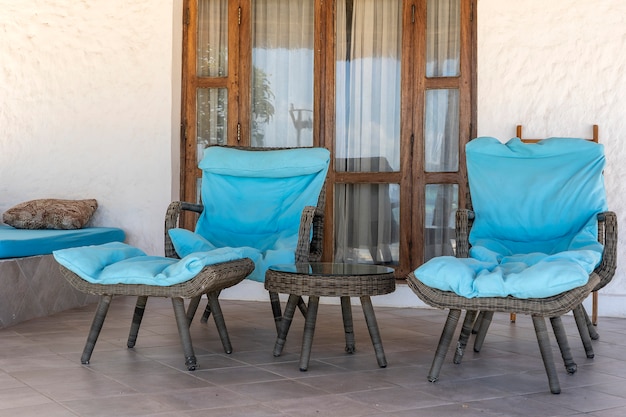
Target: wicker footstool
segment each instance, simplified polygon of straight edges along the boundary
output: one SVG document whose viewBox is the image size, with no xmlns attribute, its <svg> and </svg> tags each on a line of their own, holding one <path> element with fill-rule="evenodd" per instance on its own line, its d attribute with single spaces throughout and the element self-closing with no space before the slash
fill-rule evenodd
<svg viewBox="0 0 626 417">
<path fill-rule="evenodd" d="M 306 263 L 302 264 L 279 265 L 271 266 L 266 273 L 265 289 L 290 295 L 279 328 L 273 354 L 278 357 L 282 352 L 298 301 L 301 296 L 308 296 L 308 307 L 305 322 L 300 361 L 300 370 L 305 372 L 308 368 L 320 296 L 340 297 L 346 341 L 346 352 L 351 353 L 355 352 L 355 344 L 350 297 L 360 297 L 362 307 L 379 366 L 385 368 L 387 364 L 381 339 L 370 296 L 388 294 L 395 290 L 394 269 L 375 265 L 327 263 Z"/>
</svg>

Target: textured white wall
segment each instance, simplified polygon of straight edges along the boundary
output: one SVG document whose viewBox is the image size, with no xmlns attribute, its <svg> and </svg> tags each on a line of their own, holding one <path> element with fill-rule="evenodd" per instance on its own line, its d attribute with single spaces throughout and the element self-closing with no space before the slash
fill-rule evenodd
<svg viewBox="0 0 626 417">
<path fill-rule="evenodd" d="M 172 178 L 178 179 L 178 169 L 172 171 L 173 132 L 178 132 L 180 75 L 180 1 L 132 0 L 40 0 L 28 1 L 0 0 L 0 212 L 19 202 L 36 198 L 96 198 L 100 206 L 94 219 L 94 225 L 119 226 L 127 232 L 129 242 L 155 254 L 162 254 L 162 227 L 165 210 L 172 197 Z"/>
<path fill-rule="evenodd" d="M 590 1 L 586 0 L 478 0 L 478 135 L 493 136 L 505 141 L 514 136 L 517 123 L 523 125 L 523 136 L 531 138 L 554 136 L 591 137 L 593 124 L 599 124 L 599 141 L 606 146 L 607 164 L 605 174 L 610 209 L 617 213 L 619 223 L 625 228 L 626 195 L 622 181 L 626 173 L 626 118 L 626 83 L 623 75 L 626 71 L 626 2 L 619 0 Z M 599 314 L 626 316 L 626 269 L 619 265 L 614 281 L 600 292 Z M 618 261 L 622 266 L 626 257 L 625 239 L 619 238 Z"/>
<path fill-rule="evenodd" d="M 162 254 L 163 211 L 178 192 L 178 132 L 180 105 L 181 0 L 0 0 L 0 212 L 19 202 L 40 197 L 95 198 L 101 203 L 94 224 L 120 226 L 129 234 L 129 242 L 153 254 Z M 515 135 L 515 125 L 523 124 L 526 137 L 567 136 L 590 136 L 592 123 L 600 126 L 600 141 L 606 145 L 608 162 L 606 173 L 610 208 L 617 212 L 621 224 L 625 226 L 626 197 L 622 195 L 620 179 L 625 175 L 626 103 L 626 85 L 622 76 L 626 68 L 626 3 L 622 0 L 591 1 L 587 0 L 478 0 L 478 133 L 506 140 Z M 619 267 L 615 280 L 601 292 L 600 314 L 626 316 L 626 271 Z M 377 297 L 374 302 L 391 305 L 416 305 L 416 298 L 404 286 L 391 297 Z M 266 297 L 261 287 L 246 283 L 230 297 L 253 298 Z M 624 239 L 620 239 L 619 259 L 626 259 Z"/>
</svg>

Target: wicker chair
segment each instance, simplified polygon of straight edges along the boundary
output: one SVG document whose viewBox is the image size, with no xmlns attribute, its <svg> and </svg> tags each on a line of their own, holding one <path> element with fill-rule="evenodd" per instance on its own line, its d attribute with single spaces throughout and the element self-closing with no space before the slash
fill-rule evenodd
<svg viewBox="0 0 626 417">
<path fill-rule="evenodd" d="M 324 217 L 326 186 L 324 182 L 319 193 L 316 206 L 304 206 L 301 212 L 297 243 L 295 250 L 295 262 L 299 263 L 306 262 L 317 262 L 321 261 L 324 224 Z M 185 202 L 172 202 L 168 209 L 165 222 L 165 252 L 167 257 L 178 257 L 176 251 L 167 231 L 178 226 L 183 212 L 191 212 L 200 215 L 204 209 L 204 205 Z M 269 296 L 277 332 L 282 318 L 282 309 L 278 293 L 270 291 Z M 195 314 L 201 300 L 201 294 L 191 300 L 187 310 L 187 316 L 190 322 Z M 294 148 L 254 148 L 226 147 L 226 148 L 257 152 L 289 150 Z M 200 322 L 206 323 L 213 309 L 213 305 L 209 301 Z M 298 302 L 298 306 L 304 316 L 306 314 L 306 303 L 300 298 Z"/>
<path fill-rule="evenodd" d="M 84 293 L 98 295 L 100 298 L 84 349 L 81 358 L 81 364 L 89 364 L 91 356 L 110 306 L 111 301 L 114 296 L 137 296 L 138 300 L 127 343 L 128 348 L 133 348 L 136 342 L 139 328 L 148 297 L 164 297 L 171 298 L 179 333 L 184 351 L 185 361 L 188 371 L 196 370 L 197 363 L 192 344 L 189 328 L 189 322 L 186 316 L 184 304 L 184 299 L 197 297 L 207 293 L 214 312 L 214 318 L 225 352 L 230 353 L 232 349 L 223 317 L 217 298 L 219 291 L 242 281 L 254 268 L 253 262 L 248 257 L 240 260 L 236 260 L 207 266 L 195 277 L 185 282 L 169 286 L 164 286 L 133 284 L 121 284 L 111 285 L 90 283 L 63 266 L 60 266 L 61 272 L 71 285 Z"/>
<path fill-rule="evenodd" d="M 490 321 L 494 312 L 504 312 L 531 315 L 551 392 L 556 394 L 560 392 L 560 386 L 553 359 L 545 318 L 549 317 L 568 372 L 572 373 L 576 371 L 560 316 L 573 310 L 583 342 L 589 335 L 581 303 L 591 292 L 604 286 L 611 278 L 615 270 L 616 260 L 617 226 L 615 213 L 611 212 L 597 213 L 598 223 L 598 239 L 604 246 L 601 264 L 590 275 L 586 284 L 550 297 L 541 298 L 493 297 L 480 297 L 469 298 L 459 295 L 454 292 L 441 290 L 425 284 L 418 278 L 419 268 L 407 277 L 408 284 L 418 297 L 430 306 L 450 310 L 427 378 L 432 382 L 438 380 L 441 368 L 463 309 L 467 311 L 455 351 L 453 362 L 459 364 L 471 333 L 474 328 L 478 312 L 482 313 L 474 350 L 479 351 Z M 456 221 L 457 235 L 456 245 L 458 258 L 465 258 L 469 256 L 471 238 L 470 233 L 476 213 L 467 209 L 457 211 Z M 524 194 L 529 199 L 533 199 L 533 191 Z M 472 191 L 472 184 L 470 180 L 470 194 Z"/>
</svg>

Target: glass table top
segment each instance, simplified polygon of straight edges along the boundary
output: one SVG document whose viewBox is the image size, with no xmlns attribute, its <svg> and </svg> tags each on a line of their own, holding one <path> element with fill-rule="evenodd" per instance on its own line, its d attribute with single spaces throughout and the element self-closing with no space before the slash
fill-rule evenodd
<svg viewBox="0 0 626 417">
<path fill-rule="evenodd" d="M 299 274 L 304 274 L 314 276 L 348 276 L 371 275 L 382 275 L 395 272 L 393 268 L 379 265 L 367 264 L 328 263 L 319 263 L 280 264 L 269 266 L 270 270 L 279 272 Z"/>
</svg>

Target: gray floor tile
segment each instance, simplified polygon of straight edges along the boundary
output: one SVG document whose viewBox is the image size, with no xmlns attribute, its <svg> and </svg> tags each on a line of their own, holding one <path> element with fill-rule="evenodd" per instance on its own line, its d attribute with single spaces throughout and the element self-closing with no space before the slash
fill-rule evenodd
<svg viewBox="0 0 626 417">
<path fill-rule="evenodd" d="M 565 372 L 555 342 L 553 352 L 562 391 L 560 395 L 550 395 L 531 320 L 521 315 L 512 324 L 507 314 L 495 314 L 481 353 L 474 352 L 470 341 L 461 364 L 452 364 L 452 347 L 445 360 L 437 383 L 428 382 L 427 377 L 446 314 L 441 310 L 400 308 L 375 308 L 388 364 L 386 368 L 378 367 L 367 329 L 358 305 L 353 306 L 357 352 L 346 354 L 340 306 L 322 305 L 319 312 L 308 372 L 301 372 L 298 365 L 304 320 L 299 313 L 295 316 L 283 354 L 275 358 L 272 353 L 276 333 L 269 302 L 221 301 L 234 351 L 225 355 L 213 322 L 199 323 L 202 304 L 190 328 L 199 366 L 195 372 L 187 372 L 170 300 L 150 298 L 135 349 L 126 349 L 126 341 L 135 301 L 132 297 L 114 299 L 89 365 L 81 365 L 80 357 L 95 309 L 92 305 L 33 320 L 0 330 L 0 416 L 190 416 L 250 417 L 319 416 L 465 416 L 573 416 L 612 417 L 626 415 L 626 362 L 621 358 L 626 344 L 626 319 L 601 318 L 598 327 L 601 339 L 593 342 L 595 359 L 586 358 L 572 316 L 563 317 L 578 372 L 571 376 Z"/>
</svg>

